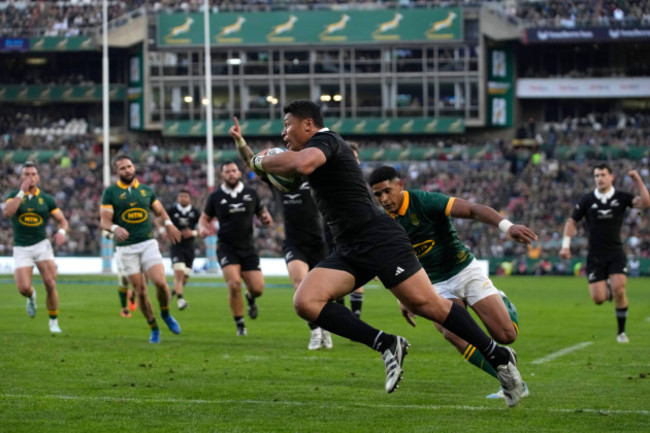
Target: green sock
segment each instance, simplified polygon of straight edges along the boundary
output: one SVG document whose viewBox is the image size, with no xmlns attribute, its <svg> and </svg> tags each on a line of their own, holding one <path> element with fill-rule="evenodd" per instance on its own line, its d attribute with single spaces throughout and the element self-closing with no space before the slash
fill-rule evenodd
<svg viewBox="0 0 650 433">
<path fill-rule="evenodd" d="M 501 292 L 501 296 L 504 303 L 505 304 L 509 314 L 512 322 L 515 327 L 515 330 L 518 336 L 519 333 L 518 316 L 517 308 L 516 310 L 516 308 L 512 302 L 507 298 L 503 292 Z"/>
<path fill-rule="evenodd" d="M 157 325 L 156 320 L 155 318 L 150 321 L 147 321 L 148 325 L 150 326 L 151 330 L 159 330 L 158 326 Z"/>
<path fill-rule="evenodd" d="M 476 348 L 474 345 L 468 344 L 463 352 L 463 356 L 465 359 L 467 361 L 489 374 L 498 379 L 497 373 L 491 365 Z"/>
<path fill-rule="evenodd" d="M 118 290 L 118 292 L 120 300 L 121 307 L 124 309 L 127 305 L 127 288 L 119 287 Z"/>
</svg>

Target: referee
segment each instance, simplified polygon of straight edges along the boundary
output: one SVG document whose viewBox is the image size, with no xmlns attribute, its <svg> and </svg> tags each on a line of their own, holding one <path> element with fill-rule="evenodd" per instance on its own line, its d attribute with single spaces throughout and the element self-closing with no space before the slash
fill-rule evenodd
<svg viewBox="0 0 650 433">
<path fill-rule="evenodd" d="M 627 207 L 642 209 L 650 207 L 650 194 L 637 170 L 628 171 L 628 175 L 634 182 L 639 192 L 636 196 L 626 192 L 616 190 L 613 186 L 614 175 L 608 164 L 600 164 L 593 167 L 593 174 L 596 186 L 595 190 L 582 196 L 576 205 L 571 216 L 565 224 L 562 245 L 559 255 L 566 259 L 571 257 L 570 245 L 571 239 L 576 233 L 577 223 L 584 219 L 588 238 L 587 273 L 591 297 L 595 304 L 599 305 L 608 300 L 614 299 L 618 326 L 617 343 L 629 343 L 625 328 L 628 311 L 628 302 L 625 289 L 627 268 L 627 260 L 621 240 L 620 233 Z"/>
</svg>

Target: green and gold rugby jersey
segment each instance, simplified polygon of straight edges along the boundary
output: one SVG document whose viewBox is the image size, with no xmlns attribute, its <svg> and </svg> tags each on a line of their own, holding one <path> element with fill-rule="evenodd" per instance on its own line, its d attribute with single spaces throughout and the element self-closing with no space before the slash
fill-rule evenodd
<svg viewBox="0 0 650 433">
<path fill-rule="evenodd" d="M 450 211 L 455 198 L 442 194 L 413 190 L 404 192 L 404 201 L 396 214 L 390 214 L 406 231 L 413 246 L 415 253 L 429 277 L 432 283 L 444 281 L 452 277 L 468 266 L 474 257 L 470 250 L 460 240 L 450 218 Z"/>
<path fill-rule="evenodd" d="M 151 211 L 152 206 L 157 200 L 155 193 L 150 187 L 143 185 L 136 179 L 131 187 L 119 181 L 116 185 L 112 185 L 105 189 L 102 196 L 101 209 L 113 209 L 113 215 L 112 222 L 117 225 L 126 229 L 129 233 L 129 237 L 123 242 L 116 241 L 115 246 L 126 246 L 153 239 Z"/>
<path fill-rule="evenodd" d="M 15 214 L 11 218 L 13 228 L 14 242 L 14 246 L 30 246 L 46 239 L 46 226 L 51 214 L 58 209 L 54 197 L 44 192 L 37 188 L 35 195 L 25 195 Z M 11 200 L 18 194 L 19 190 L 12 190 L 7 197 L 7 201 Z"/>
</svg>

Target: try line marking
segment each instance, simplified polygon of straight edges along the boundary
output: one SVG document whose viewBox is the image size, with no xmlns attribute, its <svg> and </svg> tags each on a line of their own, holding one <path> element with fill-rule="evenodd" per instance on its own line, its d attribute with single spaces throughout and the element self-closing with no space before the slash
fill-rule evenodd
<svg viewBox="0 0 650 433">
<path fill-rule="evenodd" d="M 512 410 L 506 407 L 457 405 L 387 404 L 359 403 L 341 404 L 326 402 L 309 402 L 286 400 L 256 400 L 248 399 L 244 400 L 226 399 L 209 400 L 201 399 L 176 399 L 172 398 L 156 399 L 147 399 L 115 397 L 72 396 L 68 395 L 38 395 L 12 394 L 0 394 L 0 399 L 53 400 L 71 401 L 69 400 L 141 404 L 163 404 L 212 405 L 247 404 L 295 406 L 314 406 L 331 409 L 357 407 L 370 408 L 393 409 L 451 410 L 474 411 L 491 411 L 500 410 L 504 411 Z M 650 410 L 621 410 L 586 408 L 529 407 L 523 406 L 520 410 L 539 412 L 558 413 L 590 413 L 604 415 L 650 415 Z"/>
<path fill-rule="evenodd" d="M 592 342 L 584 342 L 571 346 L 570 346 L 533 361 L 530 363 L 535 364 L 541 364 L 552 360 L 567 354 L 575 351 L 580 350 L 592 344 Z"/>
</svg>

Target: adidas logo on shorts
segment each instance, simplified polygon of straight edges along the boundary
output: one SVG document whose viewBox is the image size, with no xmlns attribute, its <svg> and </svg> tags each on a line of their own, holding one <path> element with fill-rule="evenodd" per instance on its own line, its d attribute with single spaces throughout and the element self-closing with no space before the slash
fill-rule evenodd
<svg viewBox="0 0 650 433">
<path fill-rule="evenodd" d="M 404 272 L 404 269 L 398 266 L 396 269 L 395 277 L 396 276 L 397 276 L 403 272 Z"/>
</svg>

